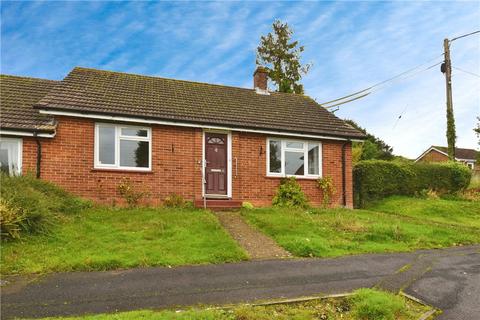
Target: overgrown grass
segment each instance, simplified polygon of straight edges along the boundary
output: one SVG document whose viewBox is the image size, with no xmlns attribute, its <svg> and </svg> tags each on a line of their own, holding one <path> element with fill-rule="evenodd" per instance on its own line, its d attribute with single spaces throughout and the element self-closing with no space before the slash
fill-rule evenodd
<svg viewBox="0 0 480 320">
<path fill-rule="evenodd" d="M 98 208 L 86 210 L 76 215 L 62 217 L 62 222 L 55 226 L 51 233 L 46 235 L 28 236 L 20 240 L 3 244 L 1 255 L 2 274 L 12 274 L 39 273 L 59 271 L 76 271 L 105 270 L 146 266 L 173 266 L 189 264 L 215 263 L 237 261 L 246 259 L 246 255 L 222 228 L 212 213 L 199 210 L 151 209 L 140 208 L 136 209 L 114 209 Z"/>
<path fill-rule="evenodd" d="M 19 238 L 25 234 L 43 233 L 48 232 L 50 228 L 56 221 L 57 216 L 59 215 L 76 213 L 91 206 L 90 202 L 84 200 L 74 196 L 51 183 L 41 180 L 29 175 L 19 176 L 9 176 L 4 174 L 0 174 L 0 227 L 2 240 L 15 239 Z"/>
<path fill-rule="evenodd" d="M 412 217 L 421 220 L 426 220 L 439 223 L 454 225 L 480 228 L 480 201 L 467 201 L 457 200 L 435 199 L 425 199 L 397 196 L 393 196 L 370 204 L 367 209 Z"/>
<path fill-rule="evenodd" d="M 103 314 L 79 317 L 59 318 L 49 318 L 47 319 L 81 320 L 124 320 L 139 319 L 162 320 L 258 320 L 268 320 L 272 319 L 285 320 L 343 319 L 348 320 L 358 319 L 381 320 L 388 320 L 395 319 L 404 320 L 417 319 L 430 308 L 408 300 L 403 297 L 371 289 L 362 289 L 355 292 L 353 296 L 345 298 L 314 300 L 307 302 L 261 306 L 238 305 L 228 309 L 209 309 L 193 308 L 179 312 L 170 310 L 158 311 L 147 310 L 109 314 Z"/>
<path fill-rule="evenodd" d="M 395 213 L 385 213 L 368 210 L 326 209 L 313 209 L 309 210 L 266 208 L 265 209 L 245 210 L 242 213 L 249 223 L 255 226 L 273 238 L 284 248 L 297 256 L 306 257 L 331 257 L 351 254 L 410 251 L 415 249 L 438 248 L 464 244 L 480 243 L 480 229 L 470 227 L 478 224 L 478 215 L 471 215 L 470 218 L 465 217 L 462 225 L 452 225 L 431 223 L 439 218 L 433 214 L 417 217 L 402 216 Z M 424 204 L 430 203 L 422 199 Z M 454 204 L 458 201 L 449 201 Z M 407 200 L 405 206 L 409 205 Z"/>
</svg>

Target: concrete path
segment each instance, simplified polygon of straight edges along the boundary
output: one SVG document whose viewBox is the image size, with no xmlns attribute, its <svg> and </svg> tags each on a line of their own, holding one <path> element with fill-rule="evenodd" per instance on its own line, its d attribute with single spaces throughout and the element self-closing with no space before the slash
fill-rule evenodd
<svg viewBox="0 0 480 320">
<path fill-rule="evenodd" d="M 256 260 L 269 259 L 286 258 L 291 257 L 291 254 L 278 245 L 275 241 L 267 236 L 263 233 L 253 228 L 244 221 L 239 212 L 218 212 L 217 216 L 221 224 L 248 254 L 251 259 Z"/>
<path fill-rule="evenodd" d="M 167 268 L 151 268 L 104 272 L 86 272 L 53 274 L 29 283 L 20 279 L 2 289 L 2 320 L 16 317 L 35 317 L 107 312 L 201 304 L 219 304 L 252 301 L 260 299 L 289 298 L 320 294 L 330 294 L 348 292 L 358 288 L 378 286 L 404 287 L 407 283 L 406 291 L 445 311 L 444 319 L 478 319 L 480 308 L 480 246 L 395 254 L 376 254 L 345 257 L 333 259 L 309 259 L 267 260 L 229 264 Z M 433 262 L 425 273 L 414 272 L 414 276 L 421 276 L 417 279 L 399 279 L 395 276 L 402 274 L 408 264 L 415 271 L 415 263 L 420 260 Z"/>
</svg>

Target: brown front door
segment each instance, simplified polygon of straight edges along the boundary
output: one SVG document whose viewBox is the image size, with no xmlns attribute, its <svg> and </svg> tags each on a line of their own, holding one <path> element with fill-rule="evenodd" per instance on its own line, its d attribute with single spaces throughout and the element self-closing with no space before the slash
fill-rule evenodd
<svg viewBox="0 0 480 320">
<path fill-rule="evenodd" d="M 227 153 L 228 143 L 227 134 L 212 133 L 206 132 L 205 135 L 205 150 L 206 166 L 205 170 L 206 182 L 206 195 L 227 195 L 227 180 L 228 176 L 227 171 Z"/>
</svg>

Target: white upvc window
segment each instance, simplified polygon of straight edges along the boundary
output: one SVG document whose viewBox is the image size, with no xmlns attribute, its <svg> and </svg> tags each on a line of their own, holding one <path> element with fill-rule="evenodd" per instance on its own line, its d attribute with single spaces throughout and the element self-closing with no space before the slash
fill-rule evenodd
<svg viewBox="0 0 480 320">
<path fill-rule="evenodd" d="M 147 171 L 151 170 L 151 128 L 145 127 L 104 123 L 96 123 L 95 128 L 95 160 L 94 167 L 104 169 L 123 169 L 143 171 Z"/>
<path fill-rule="evenodd" d="M 317 141 L 309 141 L 273 138 L 269 138 L 267 141 L 267 176 L 280 177 L 288 177 L 292 176 L 302 178 L 318 178 L 322 176 L 322 144 Z"/>
<path fill-rule="evenodd" d="M 8 138 L 0 137 L 0 171 L 10 175 L 17 175 L 21 174 L 22 170 L 22 138 Z"/>
</svg>

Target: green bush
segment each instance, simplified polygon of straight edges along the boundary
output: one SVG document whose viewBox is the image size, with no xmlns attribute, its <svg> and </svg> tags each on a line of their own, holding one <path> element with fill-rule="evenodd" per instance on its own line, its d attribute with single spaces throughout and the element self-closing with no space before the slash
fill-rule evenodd
<svg viewBox="0 0 480 320">
<path fill-rule="evenodd" d="M 354 197 L 356 207 L 363 207 L 367 202 L 393 195 L 414 195 L 422 192 L 422 190 L 430 190 L 439 194 L 446 193 L 454 193 L 464 190 L 469 184 L 471 176 L 471 171 L 466 166 L 456 163 L 405 163 L 376 160 L 362 161 L 355 165 L 353 170 L 354 186 Z"/>
<path fill-rule="evenodd" d="M 1 174 L 0 192 L 1 206 L 0 228 L 3 239 L 19 238 L 22 233 L 37 233 L 46 232 L 53 222 L 57 214 L 67 214 L 76 213 L 83 209 L 91 206 L 91 203 L 73 196 L 55 185 L 46 181 L 37 179 L 28 175 L 11 177 L 5 174 Z"/>
<path fill-rule="evenodd" d="M 20 233 L 22 229 L 22 226 L 26 218 L 26 216 L 22 210 L 0 197 L 0 220 L 1 236 L 3 237 L 15 239 L 20 237 Z"/>
<path fill-rule="evenodd" d="M 277 190 L 277 192 L 272 201 L 273 206 L 281 207 L 296 208 L 296 207 L 305 208 L 309 206 L 309 200 L 303 192 L 300 186 L 294 177 L 289 178 L 284 178 L 281 183 Z"/>
<path fill-rule="evenodd" d="M 163 205 L 164 207 L 173 208 L 183 208 L 186 206 L 186 202 L 184 198 L 180 195 L 173 193 L 169 195 L 163 200 Z"/>
<path fill-rule="evenodd" d="M 360 289 L 355 291 L 351 299 L 352 306 L 352 311 L 355 316 L 355 319 L 368 320 L 391 320 L 396 319 L 398 314 L 405 311 L 405 304 L 402 298 L 389 293 L 368 289 Z"/>
<path fill-rule="evenodd" d="M 243 201 L 245 202 L 242 202 L 242 208 L 245 209 L 250 210 L 254 209 L 254 205 L 251 203 L 247 201 Z"/>
</svg>

